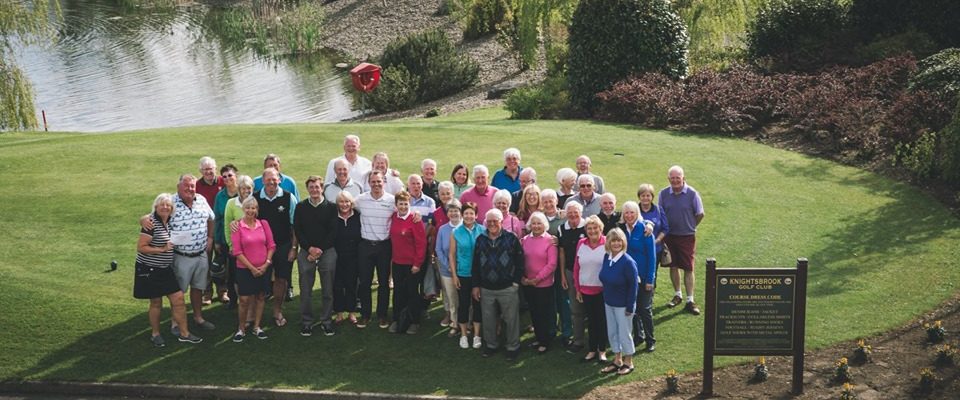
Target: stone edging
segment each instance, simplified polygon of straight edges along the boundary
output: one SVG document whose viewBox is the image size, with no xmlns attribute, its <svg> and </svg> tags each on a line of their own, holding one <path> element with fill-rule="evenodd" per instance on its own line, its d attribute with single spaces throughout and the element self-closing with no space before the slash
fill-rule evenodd
<svg viewBox="0 0 960 400">
<path fill-rule="evenodd" d="M 419 395 L 357 392 L 343 392 L 323 390 L 317 391 L 289 389 L 247 388 L 212 386 L 170 385 L 148 384 L 71 382 L 61 381 L 0 381 L 0 393 L 17 394 L 41 394 L 67 396 L 119 396 L 187 399 L 235 399 L 239 400 L 256 399 L 283 400 L 322 399 L 358 399 L 362 398 L 383 399 L 447 399 L 470 400 L 487 400 L 493 398 L 466 396 Z"/>
</svg>

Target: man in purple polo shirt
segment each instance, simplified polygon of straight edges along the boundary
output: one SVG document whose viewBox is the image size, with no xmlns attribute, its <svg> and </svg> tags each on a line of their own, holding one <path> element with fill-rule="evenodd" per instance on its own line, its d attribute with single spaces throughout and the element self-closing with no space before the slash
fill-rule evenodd
<svg viewBox="0 0 960 400">
<path fill-rule="evenodd" d="M 666 214 L 670 229 L 670 233 L 664 238 L 664 242 L 668 248 L 672 259 L 671 269 L 671 279 L 676 296 L 666 305 L 671 308 L 680 304 L 684 301 L 680 287 L 680 269 L 684 271 L 684 286 L 686 293 L 686 303 L 685 310 L 695 315 L 700 315 L 700 310 L 694 301 L 694 273 L 696 242 L 695 236 L 697 227 L 704 217 L 704 209 L 700 195 L 694 188 L 686 184 L 683 168 L 675 165 L 668 170 L 668 178 L 670 185 L 659 192 L 659 205 Z"/>
<path fill-rule="evenodd" d="M 474 187 L 467 190 L 462 193 L 459 200 L 463 203 L 472 202 L 477 205 L 477 222 L 483 225 L 485 216 L 487 211 L 493 208 L 493 198 L 498 188 L 489 185 L 489 169 L 484 165 L 477 165 L 473 167 Z"/>
</svg>

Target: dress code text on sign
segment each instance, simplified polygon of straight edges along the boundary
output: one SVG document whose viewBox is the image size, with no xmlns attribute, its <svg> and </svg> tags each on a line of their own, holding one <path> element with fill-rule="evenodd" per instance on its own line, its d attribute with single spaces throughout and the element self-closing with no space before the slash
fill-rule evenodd
<svg viewBox="0 0 960 400">
<path fill-rule="evenodd" d="M 794 351 L 793 329 L 796 274 L 766 275 L 743 275 L 743 269 L 736 274 L 725 274 L 726 271 L 718 270 L 716 280 L 716 303 L 717 319 L 715 341 L 715 354 L 740 354 L 744 352 L 770 354 L 782 352 L 787 353 Z"/>
</svg>

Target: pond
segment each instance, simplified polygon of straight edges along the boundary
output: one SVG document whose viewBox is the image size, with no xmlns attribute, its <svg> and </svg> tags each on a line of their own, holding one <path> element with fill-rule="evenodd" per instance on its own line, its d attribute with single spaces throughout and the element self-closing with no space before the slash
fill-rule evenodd
<svg viewBox="0 0 960 400">
<path fill-rule="evenodd" d="M 214 8 L 204 4 L 167 1 L 164 6 L 143 6 L 135 0 L 61 0 L 63 19 L 59 25 L 60 39 L 53 45 L 25 47 L 16 57 L 34 88 L 37 113 L 45 110 L 50 131 L 105 131 L 215 124 L 318 122 L 334 122 L 354 116 L 348 72 L 336 70 L 333 54 L 281 57 L 260 55 L 247 47 L 226 41 L 209 21 Z"/>
</svg>

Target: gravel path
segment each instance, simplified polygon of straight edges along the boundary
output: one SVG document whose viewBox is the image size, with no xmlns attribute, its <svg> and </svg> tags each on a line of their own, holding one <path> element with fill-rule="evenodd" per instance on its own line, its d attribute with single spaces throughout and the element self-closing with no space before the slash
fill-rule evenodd
<svg viewBox="0 0 960 400">
<path fill-rule="evenodd" d="M 346 53 L 356 62 L 366 61 L 380 55 L 387 44 L 394 39 L 412 33 L 441 27 L 463 53 L 480 63 L 480 80 L 478 85 L 459 94 L 418 106 L 410 110 L 360 118 L 366 120 L 379 120 L 412 117 L 422 117 L 425 112 L 437 108 L 443 114 L 502 104 L 502 100 L 488 100 L 486 93 L 492 87 L 500 83 L 513 82 L 525 83 L 541 80 L 543 68 L 531 71 L 520 72 L 510 53 L 491 36 L 464 42 L 461 27 L 452 17 L 435 15 L 440 5 L 440 0 L 334 0 L 324 6 L 327 14 L 323 39 L 324 46 Z"/>
</svg>

